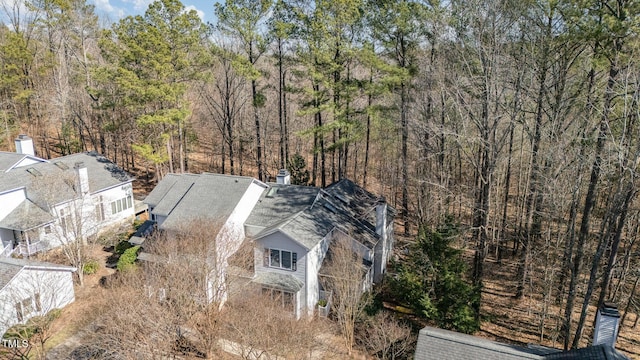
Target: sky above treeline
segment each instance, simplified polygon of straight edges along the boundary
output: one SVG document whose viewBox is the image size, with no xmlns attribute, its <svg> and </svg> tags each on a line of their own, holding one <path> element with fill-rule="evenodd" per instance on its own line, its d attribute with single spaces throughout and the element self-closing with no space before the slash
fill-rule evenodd
<svg viewBox="0 0 640 360">
<path fill-rule="evenodd" d="M 153 0 L 87 0 L 91 3 L 95 5 L 97 14 L 108 22 L 115 22 L 127 16 L 143 14 L 149 5 Z M 195 10 L 204 22 L 214 22 L 216 18 L 214 12 L 214 4 L 218 2 L 222 2 L 222 0 L 181 0 L 187 10 Z"/>
</svg>

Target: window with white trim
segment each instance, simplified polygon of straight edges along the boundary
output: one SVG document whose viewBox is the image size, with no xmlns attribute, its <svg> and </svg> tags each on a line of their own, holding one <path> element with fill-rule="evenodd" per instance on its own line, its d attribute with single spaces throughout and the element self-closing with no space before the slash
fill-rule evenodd
<svg viewBox="0 0 640 360">
<path fill-rule="evenodd" d="M 71 217 L 71 213 L 68 208 L 66 209 L 60 209 L 59 214 L 60 220 L 60 224 L 63 232 L 65 233 L 73 231 L 73 225 Z"/>
<path fill-rule="evenodd" d="M 95 211 L 96 219 L 99 223 L 100 222 L 105 220 L 105 213 L 103 203 L 103 199 L 102 195 L 101 195 L 97 197 L 97 202 L 95 206 Z"/>
<path fill-rule="evenodd" d="M 111 202 L 111 206 L 112 214 L 116 214 L 126 210 L 132 207 L 133 207 L 132 195 L 128 195 L 128 196 Z"/>
<path fill-rule="evenodd" d="M 282 269 L 296 271 L 297 269 L 297 253 L 284 250 L 277 249 L 273 249 L 265 248 L 264 259 L 264 266 L 269 267 Z"/>
</svg>

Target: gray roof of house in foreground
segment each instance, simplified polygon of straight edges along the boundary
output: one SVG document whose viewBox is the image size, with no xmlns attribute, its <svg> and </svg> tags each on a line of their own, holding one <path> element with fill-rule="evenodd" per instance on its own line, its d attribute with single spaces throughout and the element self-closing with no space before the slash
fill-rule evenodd
<svg viewBox="0 0 640 360">
<path fill-rule="evenodd" d="M 149 194 L 154 207 L 152 211 L 153 214 L 161 216 L 168 216 L 194 184 L 199 177 L 194 175 L 186 174 L 182 176 L 171 176 L 166 183 L 163 178 L 164 187 L 161 187 L 155 194 L 156 188 Z M 159 202 L 154 199 L 156 196 L 160 197 Z M 147 203 L 151 205 L 152 203 Z"/>
<path fill-rule="evenodd" d="M 39 226 L 53 222 L 54 218 L 51 214 L 45 211 L 28 199 L 19 205 L 10 213 L 1 220 L 0 221 L 0 228 L 24 231 L 32 229 Z"/>
<path fill-rule="evenodd" d="M 28 157 L 37 158 L 28 155 L 12 152 L 8 152 L 0 151 L 0 172 L 6 171 L 14 166 L 25 158 Z"/>
<path fill-rule="evenodd" d="M 151 207 L 157 207 L 168 194 L 173 191 L 173 187 L 179 182 L 188 182 L 193 183 L 197 179 L 199 175 L 191 174 L 176 174 L 170 173 L 165 176 L 144 199 L 144 203 L 148 204 Z"/>
<path fill-rule="evenodd" d="M 630 360 L 628 357 L 610 346 L 603 344 L 579 349 L 575 349 L 565 352 L 560 352 L 544 356 L 544 360 Z"/>
<path fill-rule="evenodd" d="M 505 360 L 528 359 L 551 360 L 630 360 L 618 351 L 606 345 L 601 345 L 572 350 L 564 352 L 556 349 L 537 347 L 527 348 L 495 342 L 490 340 L 446 330 L 429 327 L 425 327 L 420 331 L 414 359 L 419 360 L 435 359 L 444 360 Z"/>
<path fill-rule="evenodd" d="M 213 222 L 225 222 L 229 217 L 250 185 L 254 182 L 254 179 L 249 177 L 235 176 L 205 173 L 198 176 L 193 183 L 181 197 L 169 213 L 166 219 L 160 227 L 166 230 L 179 230 L 184 224 L 197 219 L 209 220 Z M 170 189 L 164 197 L 174 198 Z M 177 193 L 182 193 L 183 186 L 179 186 Z M 162 200 L 158 206 L 162 205 Z M 152 213 L 156 213 L 154 208 Z"/>
<path fill-rule="evenodd" d="M 268 227 L 281 222 L 291 217 L 304 210 L 313 204 L 316 196 L 320 190 L 319 188 L 307 186 L 287 185 L 269 183 L 270 188 L 264 191 L 254 209 L 244 224 L 255 226 Z"/>
<path fill-rule="evenodd" d="M 54 205 L 74 199 L 77 195 L 74 189 L 77 179 L 74 167 L 76 163 L 82 162 L 87 169 L 89 190 L 92 193 L 126 183 L 134 179 L 116 165 L 104 157 L 94 152 L 85 152 L 56 158 L 49 161 L 12 169 L 7 172 L 0 173 L 0 192 L 27 187 L 27 196 L 32 202 L 45 209 L 50 205 Z M 5 154 L 0 154 L 1 159 Z"/>
<path fill-rule="evenodd" d="M 314 248 L 331 230 L 336 228 L 360 242 L 372 250 L 380 239 L 375 230 L 376 205 L 379 198 L 346 179 L 329 187 L 326 191 L 315 187 L 294 185 L 268 184 L 244 224 L 256 231 L 251 234 L 256 240 L 279 231 L 308 249 Z M 197 219 L 208 219 L 217 222 L 225 222 L 252 182 L 258 181 L 249 177 L 205 173 L 200 175 L 186 174 L 168 174 L 149 195 L 144 201 L 153 208 L 152 214 L 167 217 L 160 226 L 161 229 L 177 230 L 187 222 Z M 389 222 L 393 220 L 394 210 L 390 208 Z"/>
<path fill-rule="evenodd" d="M 347 179 L 343 179 L 324 190 L 318 188 L 289 185 L 277 185 L 277 191 L 270 197 L 263 194 L 264 201 L 259 202 L 246 223 L 252 226 L 267 226 L 254 237 L 261 238 L 279 231 L 298 242 L 306 248 L 311 249 L 321 241 L 329 232 L 335 228 L 350 236 L 372 250 L 379 240 L 379 235 L 375 233 L 376 215 L 375 207 L 378 198 Z M 389 218 L 392 222 L 394 212 L 392 208 Z M 286 199 L 294 198 L 290 205 Z M 267 195 L 274 188 L 265 191 Z"/>
<path fill-rule="evenodd" d="M 68 266 L 45 262 L 34 261 L 30 260 L 11 258 L 6 258 L 2 257 L 0 260 L 0 289 L 2 289 L 11 282 L 11 281 L 22 269 L 26 268 L 71 271 L 76 271 L 76 268 Z"/>
<path fill-rule="evenodd" d="M 273 272 L 263 272 L 256 275 L 256 277 L 251 281 L 271 288 L 283 290 L 294 293 L 300 290 L 304 285 L 299 279 L 290 274 L 284 274 Z"/>
<path fill-rule="evenodd" d="M 421 360 L 435 359 L 444 360 L 506 360 L 529 359 L 544 359 L 543 357 L 532 350 L 512 345 L 503 344 L 473 336 L 436 328 L 426 327 L 420 330 L 414 360 Z"/>
<path fill-rule="evenodd" d="M 384 198 L 376 195 L 359 186 L 349 179 L 341 179 L 341 180 L 328 186 L 324 191 L 338 203 L 344 206 L 341 208 L 352 217 L 371 224 L 375 227 L 376 221 L 376 214 L 375 207 L 379 200 L 384 200 Z M 387 223 L 392 222 L 396 212 L 391 206 L 387 206 Z"/>
</svg>

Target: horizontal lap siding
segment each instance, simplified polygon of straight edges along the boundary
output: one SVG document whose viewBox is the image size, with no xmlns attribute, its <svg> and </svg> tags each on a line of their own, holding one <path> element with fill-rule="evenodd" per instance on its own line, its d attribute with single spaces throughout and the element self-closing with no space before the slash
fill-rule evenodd
<svg viewBox="0 0 640 360">
<path fill-rule="evenodd" d="M 73 286 L 72 271 L 52 270 L 23 269 L 0 293 L 0 334 L 2 334 L 10 327 L 18 323 L 17 314 L 15 306 L 16 302 L 21 301 L 29 297 L 33 298 L 36 293 L 40 294 L 42 314 L 54 309 L 63 307 L 75 300 Z M 29 317 L 38 315 L 35 311 Z"/>
<path fill-rule="evenodd" d="M 292 240 L 282 233 L 277 232 L 259 240 L 255 250 L 255 264 L 256 274 L 264 272 L 273 272 L 292 275 L 304 283 L 306 282 L 305 276 L 307 257 L 307 250 Z M 263 263 L 263 256 L 265 248 L 284 250 L 297 253 L 297 270 L 293 271 L 268 267 L 265 267 Z"/>
</svg>

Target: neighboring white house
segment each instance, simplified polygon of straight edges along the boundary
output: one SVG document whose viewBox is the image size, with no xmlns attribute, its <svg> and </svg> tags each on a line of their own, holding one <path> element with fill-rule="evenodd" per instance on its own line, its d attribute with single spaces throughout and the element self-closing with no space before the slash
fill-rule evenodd
<svg viewBox="0 0 640 360">
<path fill-rule="evenodd" d="M 393 245 L 393 219 L 395 212 L 383 199 L 368 192 L 349 180 L 344 179 L 324 189 L 306 186 L 289 185 L 287 172 L 281 172 L 276 183 L 266 184 L 252 178 L 237 176 L 210 174 L 171 174 L 164 178 L 144 201 L 149 207 L 152 220 L 156 221 L 160 230 L 173 230 L 193 219 L 209 218 L 233 229 L 220 232 L 226 240 L 234 243 L 226 247 L 235 251 L 245 239 L 252 240 L 254 245 L 254 269 L 253 282 L 277 296 L 298 318 L 305 314 L 312 315 L 320 299 L 328 300 L 328 293 L 324 292 L 319 280 L 322 265 L 332 240 L 342 236 L 351 239 L 353 250 L 360 254 L 368 271 L 364 285 L 366 289 L 375 281 L 381 280 Z"/>
<path fill-rule="evenodd" d="M 16 141 L 16 153 L 0 152 L 0 257 L 6 257 L 15 254 L 28 256 L 40 251 L 56 247 L 79 238 L 95 234 L 104 229 L 132 219 L 135 215 L 132 185 L 132 178 L 116 165 L 104 157 L 94 152 L 74 154 L 50 160 L 34 157 L 33 142 L 28 136 L 20 135 Z"/>
<path fill-rule="evenodd" d="M 72 274 L 76 268 L 54 264 L 13 258 L 0 258 L 0 338 L 11 326 L 26 322 L 32 317 L 45 314 L 51 310 L 61 308 L 74 301 L 74 292 Z"/>
</svg>

